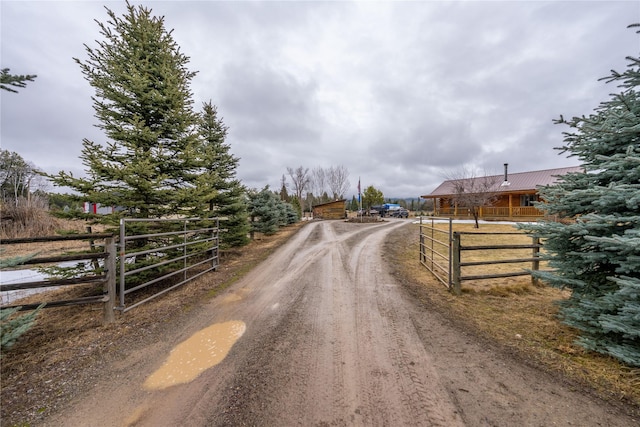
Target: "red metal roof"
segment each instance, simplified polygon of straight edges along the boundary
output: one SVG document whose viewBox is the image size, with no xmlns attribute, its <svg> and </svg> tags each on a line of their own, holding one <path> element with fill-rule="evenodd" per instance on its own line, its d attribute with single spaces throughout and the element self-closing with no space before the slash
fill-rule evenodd
<svg viewBox="0 0 640 427">
<path fill-rule="evenodd" d="M 505 192 L 528 191 L 536 190 L 540 186 L 552 185 L 557 182 L 558 177 L 572 172 L 582 172 L 584 168 L 578 166 L 574 167 L 569 167 L 517 173 L 509 173 L 507 177 L 509 183 L 508 187 L 504 185 L 504 175 L 493 175 L 486 178 L 497 183 L 491 192 Z M 442 183 L 431 193 L 421 197 L 430 198 L 441 196 L 451 196 L 455 195 L 454 184 L 454 180 L 447 180 Z M 473 179 L 483 179 L 486 177 L 477 177 L 475 178 L 469 178 L 461 181 L 470 181 Z"/>
</svg>

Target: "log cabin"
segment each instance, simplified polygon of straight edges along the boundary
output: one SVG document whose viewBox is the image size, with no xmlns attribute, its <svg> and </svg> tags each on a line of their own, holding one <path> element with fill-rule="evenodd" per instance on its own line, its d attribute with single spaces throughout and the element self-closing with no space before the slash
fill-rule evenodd
<svg viewBox="0 0 640 427">
<path fill-rule="evenodd" d="M 533 205 L 537 202 L 543 202 L 538 192 L 538 188 L 556 184 L 562 175 L 584 171 L 583 167 L 570 167 L 533 171 L 508 174 L 506 163 L 504 176 L 497 175 L 493 176 L 455 180 L 447 180 L 443 182 L 430 194 L 421 196 L 425 200 L 433 199 L 434 215 L 461 218 L 473 217 L 470 207 L 460 205 L 457 201 L 456 184 L 466 180 L 485 179 L 493 183 L 486 193 L 490 193 L 490 203 L 484 206 L 480 206 L 479 213 L 479 218 L 485 219 L 528 220 L 536 220 L 544 217 L 544 212 Z"/>
</svg>

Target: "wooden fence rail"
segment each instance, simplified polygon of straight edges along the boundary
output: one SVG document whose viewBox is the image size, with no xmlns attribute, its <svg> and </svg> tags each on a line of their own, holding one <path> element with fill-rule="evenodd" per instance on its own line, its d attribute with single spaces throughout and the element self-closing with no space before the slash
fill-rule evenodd
<svg viewBox="0 0 640 427">
<path fill-rule="evenodd" d="M 78 277 L 62 279 L 44 280 L 15 283 L 3 283 L 0 277 L 0 291 L 22 290 L 39 288 L 68 286 L 97 283 L 103 285 L 103 292 L 99 295 L 94 295 L 65 300 L 49 301 L 41 301 L 33 304 L 3 305 L 2 308 L 7 308 L 19 306 L 21 310 L 33 310 L 44 302 L 47 308 L 83 304 L 102 303 L 104 308 L 103 322 L 109 323 L 114 321 L 114 310 L 116 298 L 116 260 L 117 254 L 114 235 L 106 233 L 99 234 L 77 234 L 62 236 L 52 236 L 32 238 L 6 239 L 2 241 L 2 246 L 18 244 L 63 241 L 92 241 L 104 239 L 104 251 L 45 257 L 33 257 L 22 262 L 23 265 L 38 265 L 62 262 L 90 260 L 96 261 L 104 260 L 103 274 L 87 273 Z"/>
<path fill-rule="evenodd" d="M 531 270 L 539 270 L 540 266 L 540 251 L 541 245 L 538 237 L 531 236 L 532 244 L 512 244 L 490 245 L 475 245 L 463 246 L 461 240 L 461 235 L 515 235 L 522 236 L 524 233 L 517 232 L 495 233 L 467 232 L 453 232 L 452 237 L 452 282 L 454 293 L 461 294 L 461 282 L 467 280 L 477 280 L 512 277 L 527 275 L 531 274 L 528 270 L 520 269 L 522 270 L 503 273 L 496 273 L 469 275 L 462 275 L 462 267 L 517 263 L 522 263 L 531 262 Z M 491 259 L 479 261 L 469 261 L 465 262 L 462 258 L 462 253 L 466 251 L 481 251 L 531 250 L 531 256 L 526 258 L 496 259 Z M 532 283 L 537 284 L 537 279 L 532 276 Z"/>
</svg>

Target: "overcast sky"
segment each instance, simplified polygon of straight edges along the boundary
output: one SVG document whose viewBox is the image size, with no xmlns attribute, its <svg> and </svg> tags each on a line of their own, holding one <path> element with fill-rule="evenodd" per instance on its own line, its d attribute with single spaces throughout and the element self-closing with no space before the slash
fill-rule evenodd
<svg viewBox="0 0 640 427">
<path fill-rule="evenodd" d="M 414 197 L 431 192 L 451 172 L 464 166 L 500 175 L 506 162 L 511 173 L 578 165 L 578 161 L 553 149 L 562 145 L 565 126 L 551 123 L 560 116 L 588 115 L 618 87 L 597 80 L 627 66 L 626 56 L 640 55 L 640 36 L 626 26 L 640 21 L 640 0 L 628 1 L 485 1 L 347 2 L 133 1 L 151 8 L 154 14 L 165 17 L 165 23 L 184 54 L 190 57 L 189 70 L 198 72 L 192 83 L 195 109 L 200 110 L 203 102 L 211 100 L 230 129 L 228 139 L 232 152 L 241 159 L 237 176 L 250 188 L 270 187 L 277 190 L 286 168 L 346 166 L 352 186 L 346 197 L 356 194 L 359 177 L 363 189 L 371 184 L 389 197 Z M 1 68 L 10 68 L 12 74 L 37 74 L 37 79 L 17 94 L 1 91 L 1 145 L 48 172 L 69 171 L 81 176 L 85 169 L 80 160 L 83 138 L 102 143 L 106 139 L 96 125 L 90 97 L 95 93 L 72 58 L 87 59 L 83 43 L 95 48 L 100 36 L 96 21 L 107 22 L 106 6 L 121 16 L 125 10 L 124 2 L 94 1 L 1 1 Z"/>
</svg>

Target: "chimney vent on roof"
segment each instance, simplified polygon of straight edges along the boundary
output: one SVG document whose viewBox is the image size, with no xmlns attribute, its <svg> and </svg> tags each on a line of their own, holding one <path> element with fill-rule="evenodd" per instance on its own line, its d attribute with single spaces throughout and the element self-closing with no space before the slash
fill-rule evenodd
<svg viewBox="0 0 640 427">
<path fill-rule="evenodd" d="M 504 180 L 502 184 L 501 183 L 501 187 L 505 187 L 510 186 L 510 182 L 508 180 L 508 163 L 504 163 Z"/>
</svg>

